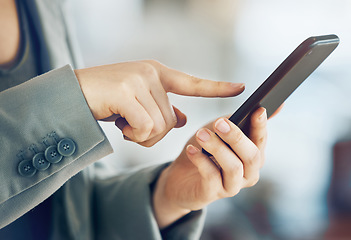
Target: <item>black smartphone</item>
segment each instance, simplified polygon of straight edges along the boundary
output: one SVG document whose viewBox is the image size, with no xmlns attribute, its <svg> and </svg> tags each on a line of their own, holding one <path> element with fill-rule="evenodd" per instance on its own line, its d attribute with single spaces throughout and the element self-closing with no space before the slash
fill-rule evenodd
<svg viewBox="0 0 351 240">
<path fill-rule="evenodd" d="M 256 90 L 237 110 L 229 119 L 231 121 L 235 124 L 247 135 L 249 134 L 250 117 L 252 113 L 260 107 L 264 107 L 267 112 L 267 117 L 270 117 L 295 90 L 334 50 L 339 45 L 339 36 L 333 35 L 326 35 L 310 37 L 301 43 Z M 203 152 L 210 156 L 208 152 L 203 149 Z"/>
</svg>

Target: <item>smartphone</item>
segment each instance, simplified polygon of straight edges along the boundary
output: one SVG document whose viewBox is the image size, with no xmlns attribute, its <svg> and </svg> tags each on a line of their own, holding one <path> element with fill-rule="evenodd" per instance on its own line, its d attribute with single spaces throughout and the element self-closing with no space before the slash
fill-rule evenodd
<svg viewBox="0 0 351 240">
<path fill-rule="evenodd" d="M 260 107 L 264 107 L 267 112 L 267 117 L 270 117 L 281 105 L 301 84 L 334 50 L 339 45 L 339 37 L 333 34 L 331 35 L 314 36 L 307 39 L 300 44 L 278 67 L 236 111 L 229 119 L 231 121 L 235 124 L 247 135 L 249 134 L 250 120 L 252 113 Z M 203 152 L 210 156 L 208 152 L 203 149 Z"/>
</svg>

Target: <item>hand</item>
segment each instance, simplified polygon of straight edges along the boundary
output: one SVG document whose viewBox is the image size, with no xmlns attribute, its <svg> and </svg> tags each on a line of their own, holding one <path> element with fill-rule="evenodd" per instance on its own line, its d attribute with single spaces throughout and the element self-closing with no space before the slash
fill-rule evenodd
<svg viewBox="0 0 351 240">
<path fill-rule="evenodd" d="M 199 130 L 193 138 L 189 140 L 187 146 L 176 160 L 167 168 L 162 172 L 156 184 L 153 197 L 154 212 L 160 228 L 164 228 L 178 219 L 191 211 L 198 210 L 219 199 L 234 196 L 243 188 L 254 186 L 259 179 L 259 170 L 263 166 L 265 158 L 264 151 L 267 137 L 266 126 L 267 118 L 265 108 L 259 108 L 251 117 L 250 139 L 244 135 L 240 129 L 226 118 L 221 118 L 215 121 L 212 125 Z M 201 152 L 201 147 L 213 155 L 211 159 Z M 224 141 L 229 144 L 230 148 L 223 142 Z"/>
<path fill-rule="evenodd" d="M 197 78 L 169 68 L 155 61 L 149 60 L 150 61 L 127 62 L 101 66 L 85 69 L 75 70 L 75 72 L 87 102 L 96 120 L 113 120 L 127 138 L 144 146 L 152 146 L 161 139 L 174 127 L 181 127 L 185 125 L 186 121 L 186 116 L 179 110 L 171 105 L 166 92 L 189 96 L 216 97 L 226 97 L 238 95 L 244 90 L 244 84 L 238 84 L 226 82 L 218 82 L 207 80 Z"/>
</svg>

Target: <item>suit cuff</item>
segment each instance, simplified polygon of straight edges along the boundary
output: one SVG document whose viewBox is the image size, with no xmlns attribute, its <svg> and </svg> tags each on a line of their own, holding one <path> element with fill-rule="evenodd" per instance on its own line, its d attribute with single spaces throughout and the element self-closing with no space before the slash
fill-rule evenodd
<svg viewBox="0 0 351 240">
<path fill-rule="evenodd" d="M 165 164 L 160 166 L 154 166 L 143 169 L 131 174 L 118 176 L 107 179 L 102 179 L 96 182 L 96 204 L 97 222 L 96 232 L 100 239 L 106 239 L 115 237 L 117 239 L 148 239 L 152 240 L 163 239 L 198 239 L 201 233 L 204 221 L 204 216 L 203 211 L 194 212 L 189 214 L 178 221 L 170 227 L 164 230 L 161 234 L 152 209 L 152 196 L 150 187 L 156 180 L 162 171 L 169 164 Z"/>
<path fill-rule="evenodd" d="M 0 141 L 2 146 L 6 146 L 0 157 L 0 193 L 0 213 L 1 217 L 0 226 L 16 219 L 51 195 L 71 177 L 90 164 L 112 152 L 111 147 L 99 125 L 91 114 L 73 70 L 70 66 L 66 66 L 56 69 L 32 79 L 22 84 L 4 91 L 0 93 L 0 125 L 3 126 L 0 131 Z M 49 162 L 46 153 L 49 146 L 56 146 L 56 154 L 63 154 L 59 162 Z M 61 144 L 61 153 L 58 143 L 65 139 L 72 140 L 69 144 Z M 34 170 L 34 174 L 25 175 L 27 170 Z M 37 158 L 36 166 L 33 159 L 38 154 L 44 154 Z M 64 155 L 63 151 L 70 150 L 71 155 Z M 13 207 L 16 202 L 16 208 L 6 209 L 9 205 Z M 91 156 L 96 151 L 95 157 L 86 158 L 87 155 Z M 45 168 L 40 169 L 43 163 Z M 21 165 L 23 161 L 27 163 Z"/>
</svg>

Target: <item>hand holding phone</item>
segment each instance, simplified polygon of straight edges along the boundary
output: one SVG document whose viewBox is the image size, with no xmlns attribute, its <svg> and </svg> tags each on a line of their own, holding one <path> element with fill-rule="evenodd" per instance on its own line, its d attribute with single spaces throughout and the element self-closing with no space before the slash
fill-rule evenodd
<svg viewBox="0 0 351 240">
<path fill-rule="evenodd" d="M 260 107 L 264 107 L 267 112 L 267 117 L 270 117 L 282 104 L 301 84 L 334 50 L 339 45 L 339 38 L 335 35 L 323 35 L 308 38 L 297 47 L 278 67 L 261 85 L 238 109 L 229 119 L 231 121 L 235 124 L 247 135 L 249 134 L 249 124 L 252 113 Z M 203 149 L 202 152 L 210 156 L 208 152 Z"/>
</svg>

